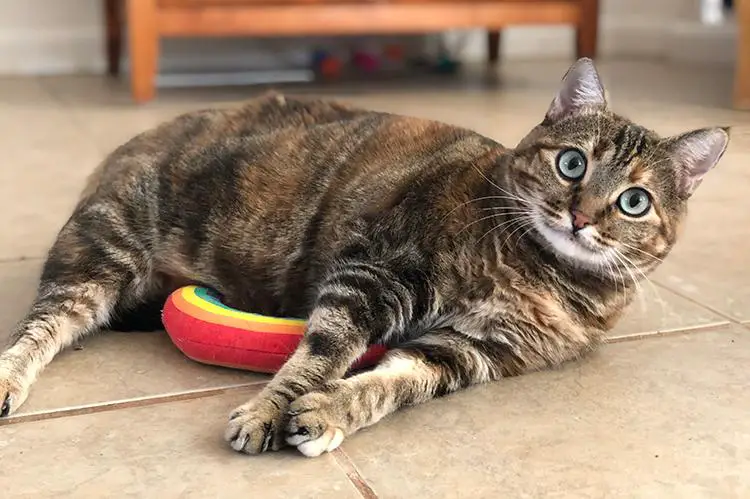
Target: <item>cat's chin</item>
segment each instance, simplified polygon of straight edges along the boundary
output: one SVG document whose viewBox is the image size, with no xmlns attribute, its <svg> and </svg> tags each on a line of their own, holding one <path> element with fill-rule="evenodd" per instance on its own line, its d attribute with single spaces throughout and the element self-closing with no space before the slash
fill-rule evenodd
<svg viewBox="0 0 750 499">
<path fill-rule="evenodd" d="M 608 260 L 606 253 L 606 249 L 601 249 L 594 247 L 594 243 L 590 242 L 586 233 L 582 231 L 577 234 L 572 233 L 571 231 L 552 226 L 543 221 L 538 216 L 535 220 L 535 227 L 537 232 L 547 245 L 556 255 L 565 259 L 579 266 L 595 270 L 601 269 L 605 265 Z"/>
</svg>

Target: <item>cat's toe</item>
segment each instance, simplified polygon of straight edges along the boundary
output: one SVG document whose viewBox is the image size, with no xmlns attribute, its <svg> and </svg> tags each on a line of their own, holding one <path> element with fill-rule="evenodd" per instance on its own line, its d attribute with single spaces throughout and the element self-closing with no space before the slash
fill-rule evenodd
<svg viewBox="0 0 750 499">
<path fill-rule="evenodd" d="M 0 359 L 0 417 L 7 417 L 16 411 L 26 398 L 28 391 L 25 387 L 21 377 L 11 370 L 2 368 L 2 359 Z"/>
<path fill-rule="evenodd" d="M 232 448 L 237 451 L 249 454 L 256 454 L 272 450 L 277 450 L 284 445 L 282 430 L 284 426 L 284 415 L 274 407 L 269 408 L 262 404 L 250 404 L 241 407 L 233 412 L 225 432 L 225 438 Z"/>
<path fill-rule="evenodd" d="M 289 410 L 290 419 L 286 426 L 286 442 L 290 445 L 294 446 L 304 455 L 308 457 L 316 457 L 325 452 L 331 452 L 341 445 L 345 437 L 344 428 L 336 414 L 334 405 L 326 394 L 318 393 L 311 393 L 294 401 Z"/>
</svg>

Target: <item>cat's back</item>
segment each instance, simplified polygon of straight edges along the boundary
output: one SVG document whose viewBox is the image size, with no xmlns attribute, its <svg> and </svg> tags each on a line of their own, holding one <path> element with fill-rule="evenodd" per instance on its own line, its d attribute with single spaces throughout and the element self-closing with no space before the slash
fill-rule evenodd
<svg viewBox="0 0 750 499">
<path fill-rule="evenodd" d="M 434 165 L 470 156 L 486 146 L 481 144 L 487 140 L 471 131 L 439 122 L 363 109 L 332 101 L 268 93 L 236 107 L 224 109 L 206 109 L 186 113 L 138 135 L 115 150 L 92 174 L 82 196 L 84 200 L 102 187 L 120 191 L 129 189 L 135 184 L 166 182 L 177 187 L 193 180 L 196 173 L 203 179 L 207 173 L 222 173 L 218 166 L 230 164 L 244 168 L 250 177 L 270 175 L 278 179 L 291 175 L 299 182 L 309 182 L 314 175 L 317 182 L 329 171 L 346 163 L 348 174 L 377 175 L 387 168 L 392 173 L 397 173 L 396 164 L 407 170 L 427 166 L 431 159 Z"/>
<path fill-rule="evenodd" d="M 154 170 L 173 164 L 189 166 L 190 162 L 178 161 L 186 156 L 194 155 L 204 149 L 220 147 L 222 143 L 277 133 L 284 130 L 288 133 L 300 133 L 309 128 L 336 122 L 345 122 L 373 112 L 357 109 L 339 103 L 307 99 L 291 99 L 276 93 L 269 93 L 237 106 L 225 109 L 203 109 L 185 113 L 137 135 L 114 150 L 93 172 L 82 195 L 85 200 L 101 186 L 131 182 L 136 178 L 155 174 Z"/>
</svg>

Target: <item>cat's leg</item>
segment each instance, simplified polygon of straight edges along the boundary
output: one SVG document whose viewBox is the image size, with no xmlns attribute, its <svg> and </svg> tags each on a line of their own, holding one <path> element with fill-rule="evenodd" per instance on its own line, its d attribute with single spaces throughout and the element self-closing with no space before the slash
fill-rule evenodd
<svg viewBox="0 0 750 499">
<path fill-rule="evenodd" d="M 116 304 L 136 301 L 146 287 L 148 267 L 144 262 L 144 249 L 126 237 L 118 228 L 118 222 L 84 212 L 76 214 L 62 230 L 50 252 L 44 266 L 37 295 L 29 311 L 11 333 L 7 347 L 0 355 L 0 416 L 7 416 L 16 411 L 26 398 L 30 387 L 40 373 L 56 354 L 88 333 L 96 330 L 107 323 Z"/>
<path fill-rule="evenodd" d="M 295 400 L 291 405 L 286 440 L 306 456 L 314 457 L 338 447 L 346 436 L 373 424 L 403 406 L 416 405 L 471 385 L 519 374 L 525 369 L 523 363 L 506 343 L 490 340 L 478 340 L 447 329 L 431 332 L 420 338 L 389 352 L 376 369 L 349 378 L 332 381 L 322 387 Z"/>
<path fill-rule="evenodd" d="M 289 404 L 302 395 L 334 379 L 341 378 L 356 359 L 364 353 L 369 344 L 381 341 L 405 326 L 413 316 L 425 282 L 406 273 L 396 273 L 380 265 L 350 262 L 333 271 L 320 288 L 318 298 L 308 322 L 308 329 L 298 348 L 289 360 L 256 398 L 233 412 L 224 437 L 235 450 L 251 454 L 278 449 L 285 445 L 284 434 Z"/>
</svg>

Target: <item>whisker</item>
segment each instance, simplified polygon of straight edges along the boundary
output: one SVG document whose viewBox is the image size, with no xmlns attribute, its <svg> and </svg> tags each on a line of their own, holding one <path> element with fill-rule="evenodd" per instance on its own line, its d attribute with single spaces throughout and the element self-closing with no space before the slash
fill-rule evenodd
<svg viewBox="0 0 750 499">
<path fill-rule="evenodd" d="M 534 226 L 532 222 L 532 225 L 527 228 L 524 232 L 519 235 L 513 250 L 517 249 L 519 243 L 523 237 L 524 237 L 530 232 L 534 229 Z"/>
<path fill-rule="evenodd" d="M 532 218 L 530 218 L 522 221 L 524 222 L 516 228 L 506 237 L 501 245 L 501 247 L 505 246 L 505 245 L 509 240 L 517 231 L 535 223 L 535 220 Z"/>
<path fill-rule="evenodd" d="M 640 270 L 623 254 L 619 250 L 615 249 L 617 255 L 619 259 L 625 263 L 625 268 L 630 274 L 636 286 L 636 290 L 641 306 L 641 310 L 645 310 L 646 307 L 645 302 L 645 297 L 643 293 L 642 288 L 639 281 L 633 273 L 631 269 Z"/>
<path fill-rule="evenodd" d="M 472 165 L 475 170 L 491 185 L 500 191 L 510 196 L 514 196 L 514 194 L 506 190 L 499 186 L 484 174 L 476 165 Z M 520 201 L 524 201 L 525 202 L 527 200 L 523 200 L 519 197 L 515 197 Z"/>
<path fill-rule="evenodd" d="M 460 204 L 452 209 L 441 219 L 441 223 L 453 213 L 462 207 L 472 203 L 484 200 L 495 199 L 507 199 L 514 200 L 526 203 L 528 201 L 518 198 L 518 199 L 506 196 L 499 196 L 496 195 L 492 196 L 486 196 L 475 198 Z"/>
<path fill-rule="evenodd" d="M 649 277 L 625 255 L 621 252 L 618 251 L 623 258 L 630 262 L 632 268 L 642 276 L 643 280 L 648 283 L 660 305 L 662 314 L 666 314 L 666 303 L 662 296 L 660 292 Z"/>
<path fill-rule="evenodd" d="M 485 220 L 486 220 L 500 216 L 497 214 L 493 214 L 489 215 L 473 221 L 466 225 L 460 230 L 456 233 L 456 235 L 460 234 L 465 230 L 472 226 Z"/>
<path fill-rule="evenodd" d="M 620 265 L 616 265 L 615 267 L 618 272 L 620 276 L 623 287 L 623 292 L 622 294 L 623 298 L 623 302 L 627 302 L 627 285 L 625 281 L 625 277 L 621 270 Z M 619 264 L 623 264 L 625 263 L 621 260 L 615 248 L 612 248 L 615 250 L 611 254 L 617 259 Z M 627 270 L 627 267 L 624 269 Z"/>
<path fill-rule="evenodd" d="M 531 213 L 531 210 L 526 210 L 510 212 L 504 210 L 519 210 L 519 208 L 511 207 L 487 207 L 480 210 L 481 211 L 493 211 L 502 212 L 501 215 L 512 214 L 526 214 Z"/>
<path fill-rule="evenodd" d="M 615 294 L 619 293 L 618 292 L 618 289 L 616 277 L 612 263 L 608 253 L 607 253 L 603 261 L 607 266 L 607 271 L 609 275 L 613 278 L 613 281 L 615 285 Z"/>
<path fill-rule="evenodd" d="M 498 229 L 506 225 L 514 223 L 519 221 L 516 219 L 513 219 L 506 221 L 493 227 L 489 230 L 484 233 L 477 241 L 477 243 L 481 242 L 486 236 Z"/>
<path fill-rule="evenodd" d="M 525 218 L 526 217 L 517 217 L 519 218 L 515 218 L 508 220 L 507 220 L 495 226 L 484 234 L 483 235 L 477 242 L 481 241 L 485 236 L 491 232 L 504 226 L 522 222 Z"/>
<path fill-rule="evenodd" d="M 636 251 L 647 256 L 660 263 L 663 263 L 663 260 L 646 251 L 642 250 L 639 248 L 635 246 L 628 244 L 629 243 L 620 242 L 620 245 L 621 244 L 629 249 Z"/>
</svg>

